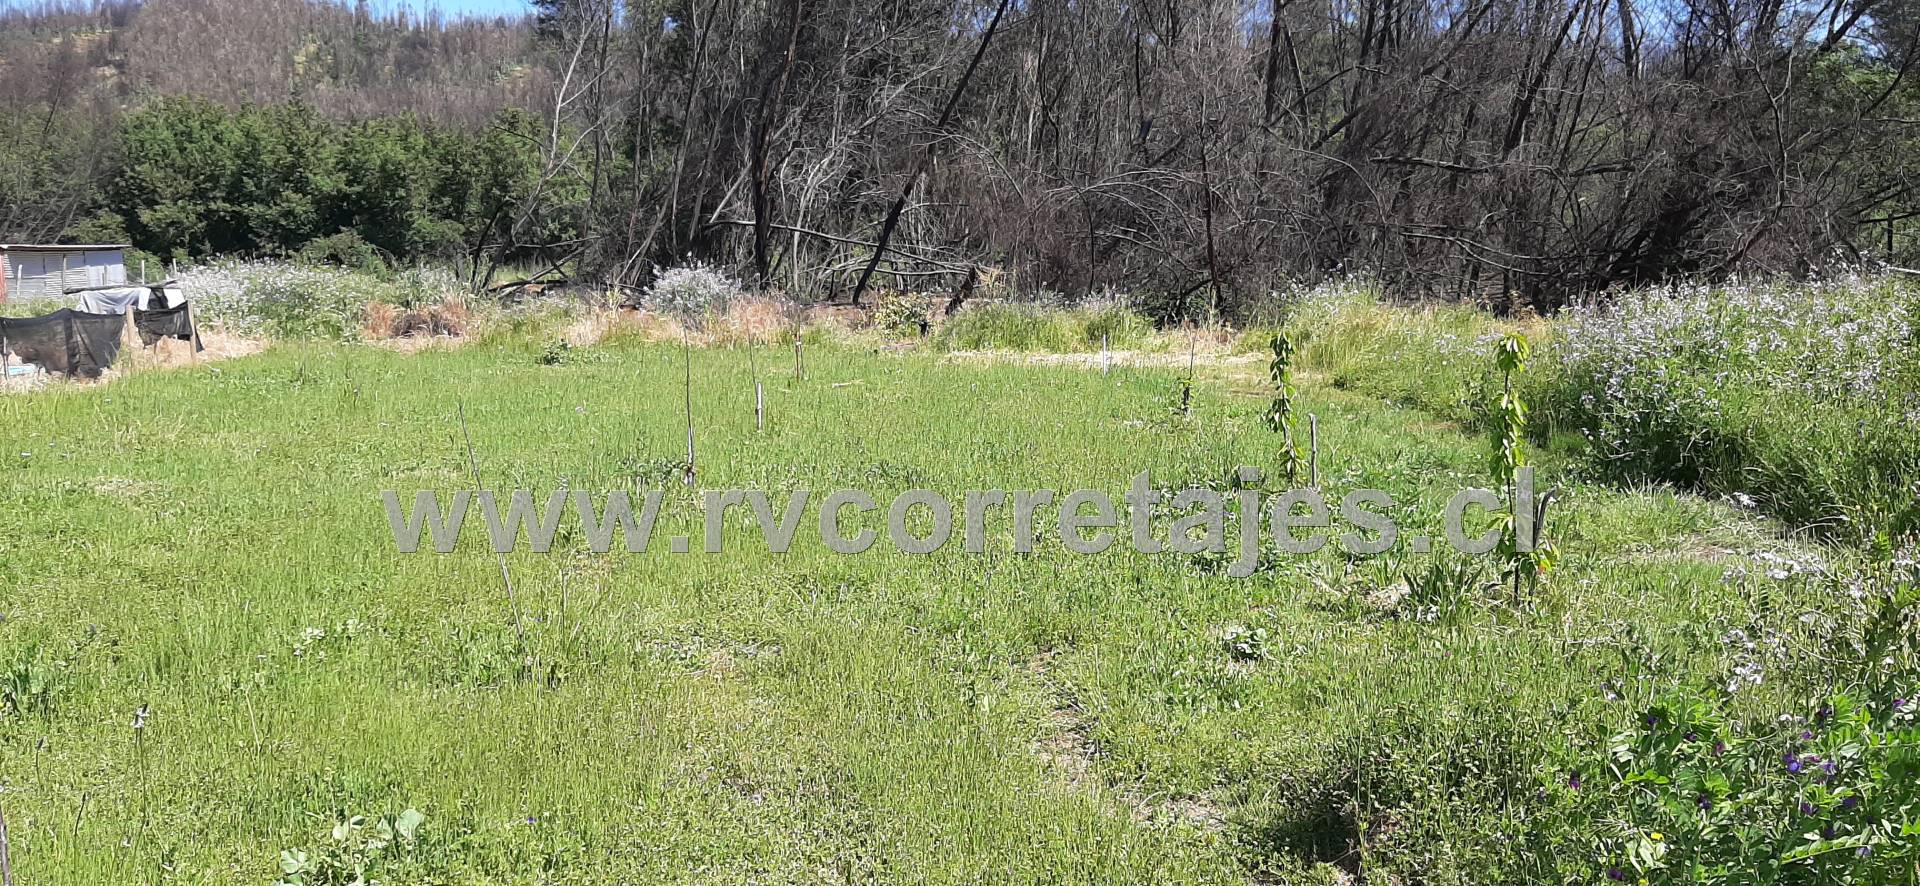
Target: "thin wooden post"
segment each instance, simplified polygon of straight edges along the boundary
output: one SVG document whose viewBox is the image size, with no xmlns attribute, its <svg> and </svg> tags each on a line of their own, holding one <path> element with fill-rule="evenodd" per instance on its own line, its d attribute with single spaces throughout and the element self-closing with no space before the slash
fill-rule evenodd
<svg viewBox="0 0 1920 886">
<path fill-rule="evenodd" d="M 0 886 L 14 886 L 10 857 L 9 837 L 4 812 L 0 809 Z"/>
<path fill-rule="evenodd" d="M 1110 370 L 1109 359 L 1109 334 L 1104 332 L 1102 336 L 1101 359 L 1101 364 L 1103 375 L 1108 374 Z"/>
<path fill-rule="evenodd" d="M 128 370 L 132 369 L 133 353 L 138 351 L 140 347 L 135 321 L 135 305 L 129 304 L 125 313 L 122 332 L 122 352 L 129 352 L 129 361 Z"/>
<path fill-rule="evenodd" d="M 794 377 L 796 381 L 804 380 L 803 359 L 803 340 L 796 337 L 794 344 Z"/>
<path fill-rule="evenodd" d="M 141 284 L 145 284 L 148 279 L 145 258 L 141 259 L 139 264 L 140 280 Z"/>
<path fill-rule="evenodd" d="M 687 451 L 684 480 L 690 490 L 696 486 L 696 454 L 693 418 L 693 401 L 691 389 L 691 356 L 690 339 L 687 331 L 683 325 L 683 357 L 685 368 L 684 390 L 685 396 L 686 437 Z"/>
<path fill-rule="evenodd" d="M 754 410 L 757 432 L 764 432 L 764 396 L 763 387 L 757 372 L 757 350 L 756 343 L 750 338 L 749 342 L 750 370 L 754 392 Z"/>
<path fill-rule="evenodd" d="M 1308 413 L 1310 441 L 1310 486 L 1317 489 L 1320 484 L 1320 479 L 1318 460 L 1318 431 L 1317 414 Z"/>
<path fill-rule="evenodd" d="M 190 335 L 189 344 L 190 361 L 196 365 L 199 361 L 198 355 L 201 343 L 199 332 L 192 301 L 188 299 L 185 303 Z"/>
</svg>

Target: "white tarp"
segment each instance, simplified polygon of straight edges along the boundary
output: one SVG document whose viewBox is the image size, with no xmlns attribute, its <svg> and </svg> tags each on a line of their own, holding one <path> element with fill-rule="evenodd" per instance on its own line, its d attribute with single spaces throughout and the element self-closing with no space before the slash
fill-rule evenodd
<svg viewBox="0 0 1920 886">
<path fill-rule="evenodd" d="M 152 310 L 177 307 L 185 301 L 183 294 L 177 289 L 150 289 L 146 287 L 122 287 L 118 288 L 91 290 L 81 293 L 74 309 L 82 312 L 100 314 L 125 314 L 129 310 Z"/>
</svg>

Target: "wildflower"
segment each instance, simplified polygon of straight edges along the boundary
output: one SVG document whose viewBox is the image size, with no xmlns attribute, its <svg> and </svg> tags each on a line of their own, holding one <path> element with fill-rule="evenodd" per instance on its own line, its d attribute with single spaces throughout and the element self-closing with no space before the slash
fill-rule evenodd
<svg viewBox="0 0 1920 886">
<path fill-rule="evenodd" d="M 1802 815 L 1807 816 L 1811 816 L 1815 814 L 1816 810 L 1814 806 L 1808 801 L 1802 800 L 1799 805 L 1799 810 Z"/>
<path fill-rule="evenodd" d="M 1708 794 L 1702 793 L 1697 796 L 1696 800 L 1696 804 L 1698 808 L 1704 811 L 1710 809 L 1712 805 L 1712 799 Z"/>
<path fill-rule="evenodd" d="M 1580 790 L 1582 786 L 1582 778 L 1581 774 L 1577 769 L 1570 772 L 1567 783 L 1569 788 L 1576 791 Z"/>
<path fill-rule="evenodd" d="M 1607 872 L 1607 877 L 1611 880 L 1624 882 L 1626 879 L 1626 875 L 1623 870 L 1617 867 L 1610 867 Z"/>
<path fill-rule="evenodd" d="M 1664 833 L 1656 831 L 1650 834 L 1649 837 L 1653 842 L 1660 842 L 1664 840 Z"/>
<path fill-rule="evenodd" d="M 1785 755 L 1784 760 L 1787 772 L 1794 774 L 1799 774 L 1804 768 L 1798 756 L 1790 752 Z"/>
</svg>

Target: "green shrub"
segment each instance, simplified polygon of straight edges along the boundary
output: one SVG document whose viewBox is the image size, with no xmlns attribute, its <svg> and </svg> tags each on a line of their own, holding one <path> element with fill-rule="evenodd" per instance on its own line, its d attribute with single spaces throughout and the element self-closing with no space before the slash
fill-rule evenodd
<svg viewBox="0 0 1920 886">
<path fill-rule="evenodd" d="M 929 299 L 917 293 L 890 291 L 884 293 L 877 298 L 872 318 L 875 327 L 888 335 L 902 338 L 924 336 L 932 323 L 932 307 Z"/>
<path fill-rule="evenodd" d="M 1669 481 L 1750 499 L 1781 518 L 1843 538 L 1864 539 L 1911 505 L 1920 472 L 1920 291 L 1896 281 L 1848 278 L 1815 285 L 1779 286 L 1678 287 L 1627 294 L 1602 307 L 1570 311 L 1556 323 L 1553 366 L 1535 397 L 1547 425 L 1579 433 L 1596 463 L 1615 476 Z"/>
</svg>

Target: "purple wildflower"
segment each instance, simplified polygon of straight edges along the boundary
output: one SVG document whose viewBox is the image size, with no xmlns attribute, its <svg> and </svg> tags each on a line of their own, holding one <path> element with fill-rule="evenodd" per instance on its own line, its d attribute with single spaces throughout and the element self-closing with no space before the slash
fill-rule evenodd
<svg viewBox="0 0 1920 886">
<path fill-rule="evenodd" d="M 1569 775 L 1567 782 L 1569 788 L 1576 791 L 1580 790 L 1583 784 L 1581 773 L 1577 770 L 1572 770 Z"/>
</svg>

